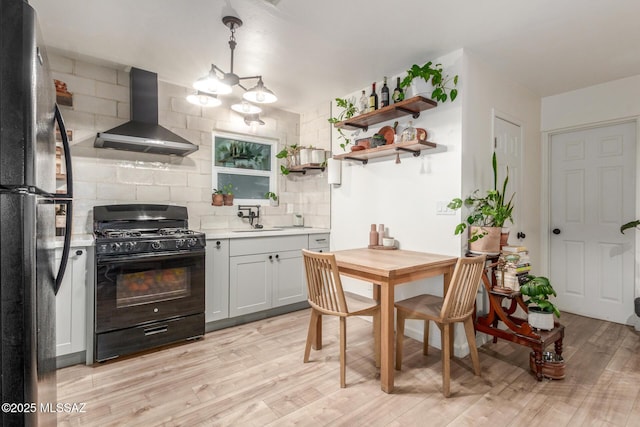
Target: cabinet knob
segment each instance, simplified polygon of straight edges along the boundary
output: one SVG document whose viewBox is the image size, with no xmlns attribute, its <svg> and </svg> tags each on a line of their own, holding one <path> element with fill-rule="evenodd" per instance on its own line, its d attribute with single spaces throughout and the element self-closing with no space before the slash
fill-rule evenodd
<svg viewBox="0 0 640 427">
<path fill-rule="evenodd" d="M 268 257 L 269 260 L 272 260 L 273 258 L 272 254 L 271 256 L 270 254 Z"/>
<path fill-rule="evenodd" d="M 216 241 L 216 247 L 220 247 L 221 246 L 221 242 L 220 241 Z"/>
<path fill-rule="evenodd" d="M 277 253 L 275 256 L 276 259 L 279 259 L 279 255 Z"/>
<path fill-rule="evenodd" d="M 76 256 L 77 254 L 78 256 L 83 254 L 83 251 L 81 250 L 77 250 L 76 252 Z"/>
</svg>

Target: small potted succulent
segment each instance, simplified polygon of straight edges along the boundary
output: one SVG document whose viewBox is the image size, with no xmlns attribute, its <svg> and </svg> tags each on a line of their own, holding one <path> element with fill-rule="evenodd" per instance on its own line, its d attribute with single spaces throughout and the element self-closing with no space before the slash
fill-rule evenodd
<svg viewBox="0 0 640 427">
<path fill-rule="evenodd" d="M 213 189 L 212 198 L 212 205 L 215 206 L 223 206 L 224 204 L 224 191 L 221 189 Z"/>
<path fill-rule="evenodd" d="M 533 327 L 544 330 L 550 330 L 554 328 L 554 315 L 560 318 L 560 313 L 558 309 L 548 298 L 557 295 L 548 278 L 542 276 L 526 275 L 520 286 L 520 290 L 521 294 L 529 298 L 524 301 L 528 308 L 528 323 Z"/>
<path fill-rule="evenodd" d="M 223 195 L 224 205 L 227 206 L 232 206 L 233 204 L 234 197 L 233 188 L 233 183 L 229 183 L 223 186 Z"/>
</svg>

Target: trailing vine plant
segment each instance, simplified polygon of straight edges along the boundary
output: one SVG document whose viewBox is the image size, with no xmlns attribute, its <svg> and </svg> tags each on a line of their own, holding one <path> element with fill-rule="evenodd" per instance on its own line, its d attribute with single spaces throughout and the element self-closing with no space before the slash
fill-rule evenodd
<svg viewBox="0 0 640 427">
<path fill-rule="evenodd" d="M 458 92 L 456 88 L 458 81 L 458 74 L 452 77 L 443 74 L 443 69 L 441 64 L 434 64 L 430 61 L 421 66 L 414 64 L 407 72 L 407 76 L 401 81 L 400 85 L 403 89 L 410 85 L 415 78 L 421 78 L 428 83 L 430 82 L 434 89 L 431 95 L 431 99 L 441 102 L 446 102 L 449 98 L 451 102 L 456 99 Z"/>
<path fill-rule="evenodd" d="M 329 123 L 333 124 L 349 119 L 353 117 L 357 111 L 356 107 L 352 101 L 346 99 L 340 98 L 336 98 L 335 100 L 338 107 L 343 108 L 343 110 L 336 116 L 328 119 Z M 344 151 L 346 148 L 351 142 L 350 136 L 345 134 L 342 129 L 338 128 L 339 138 L 344 139 L 344 142 L 339 145 Z"/>
</svg>

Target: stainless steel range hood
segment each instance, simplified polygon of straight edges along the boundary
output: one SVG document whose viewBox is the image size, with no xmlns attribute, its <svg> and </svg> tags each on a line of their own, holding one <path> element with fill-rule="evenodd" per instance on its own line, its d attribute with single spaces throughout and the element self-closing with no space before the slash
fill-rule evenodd
<svg viewBox="0 0 640 427">
<path fill-rule="evenodd" d="M 198 150 L 198 146 L 179 136 L 158 124 L 158 93 L 157 74 L 136 68 L 132 68 L 130 72 L 130 85 L 131 121 L 107 131 L 98 133 L 94 143 L 94 147 L 115 149 L 149 153 L 185 156 Z"/>
</svg>

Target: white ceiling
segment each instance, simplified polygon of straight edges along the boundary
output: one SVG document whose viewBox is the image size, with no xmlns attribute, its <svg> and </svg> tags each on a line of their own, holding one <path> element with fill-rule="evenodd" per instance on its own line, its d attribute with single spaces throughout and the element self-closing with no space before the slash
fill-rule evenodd
<svg viewBox="0 0 640 427">
<path fill-rule="evenodd" d="M 57 0 L 30 0 L 30 4 L 36 9 L 47 45 L 72 56 L 96 58 L 124 66 L 132 66 L 156 72 L 161 80 L 187 86 L 208 72 L 211 62 L 229 72 L 229 30 L 220 20 L 234 10 L 245 24 L 236 31 L 235 73 L 244 76 L 262 74 L 265 84 L 279 96 L 276 107 L 295 112 L 305 112 L 321 103 L 362 88 L 386 75 L 399 74 L 414 63 L 423 63 L 440 55 L 461 48 L 469 49 L 540 96 L 547 96 L 640 73 L 640 0 L 392 0 Z M 239 97 L 242 91 L 237 87 L 232 95 Z"/>
</svg>

